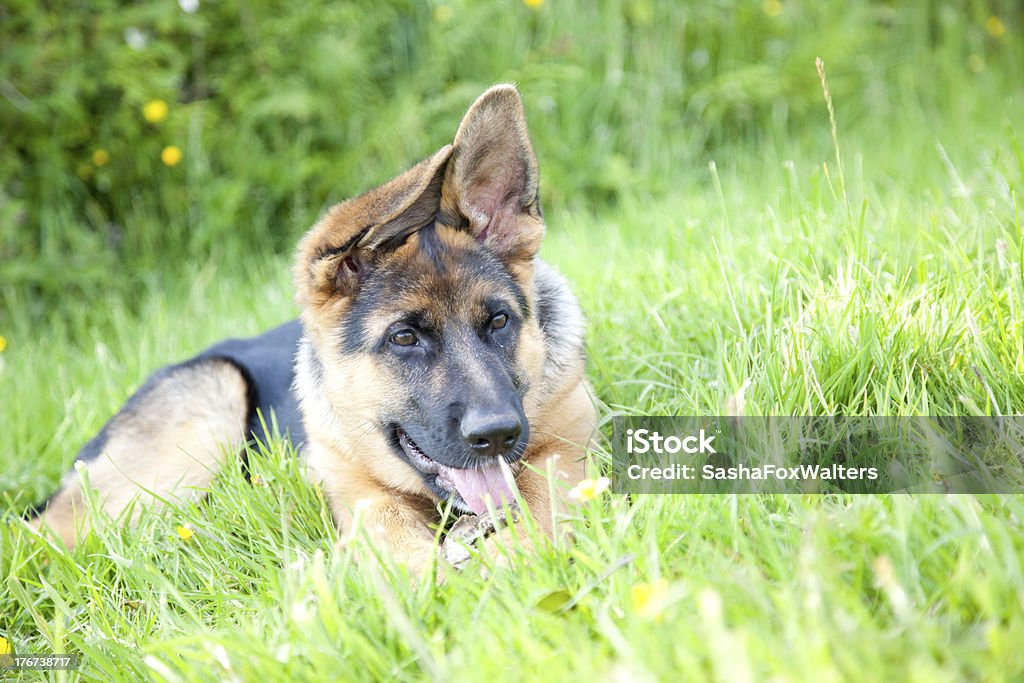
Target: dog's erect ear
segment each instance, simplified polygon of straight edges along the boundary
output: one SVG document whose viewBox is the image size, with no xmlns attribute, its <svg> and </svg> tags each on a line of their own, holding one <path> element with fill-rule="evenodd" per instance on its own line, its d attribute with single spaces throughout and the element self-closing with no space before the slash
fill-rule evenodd
<svg viewBox="0 0 1024 683">
<path fill-rule="evenodd" d="M 529 140 L 521 99 L 512 85 L 499 85 L 488 90 L 470 108 L 459 127 L 446 171 L 442 193 L 442 217 L 449 216 L 453 222 L 466 223 L 471 233 L 506 261 L 531 259 L 537 252 L 544 234 L 544 225 L 539 207 L 537 163 Z"/>
<path fill-rule="evenodd" d="M 300 243 L 295 268 L 295 282 L 299 306 L 315 306 L 329 299 L 350 297 L 373 268 L 375 260 L 403 242 L 409 234 L 435 220 L 439 210 L 444 171 L 453 147 L 448 145 L 414 167 L 383 185 L 360 196 L 332 207 L 312 228 Z"/>
</svg>

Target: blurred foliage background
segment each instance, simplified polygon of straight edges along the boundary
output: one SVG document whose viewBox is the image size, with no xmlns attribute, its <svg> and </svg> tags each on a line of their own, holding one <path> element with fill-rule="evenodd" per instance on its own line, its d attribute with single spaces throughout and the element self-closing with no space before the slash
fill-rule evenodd
<svg viewBox="0 0 1024 683">
<path fill-rule="evenodd" d="M 932 113 L 958 106 L 965 88 L 977 104 L 1022 84 L 1021 4 L 975 0 L 909 2 L 817 0 L 678 2 L 654 0 L 536 0 L 497 2 L 388 0 L 279 2 L 271 0 L 60 1 L 5 0 L 0 12 L 0 284 L 18 290 L 18 301 L 44 307 L 73 290 L 86 298 L 115 288 L 129 293 L 137 278 L 212 254 L 240 262 L 290 250 L 297 237 L 328 204 L 367 189 L 449 141 L 466 106 L 488 85 L 508 80 L 520 85 L 541 164 L 546 208 L 598 210 L 627 196 L 641 200 L 676 192 L 729 147 L 799 139 L 810 121 L 825 158 L 824 109 L 813 59 L 825 58 L 843 133 L 877 127 L 894 108 L 915 110 L 923 123 Z"/>
</svg>

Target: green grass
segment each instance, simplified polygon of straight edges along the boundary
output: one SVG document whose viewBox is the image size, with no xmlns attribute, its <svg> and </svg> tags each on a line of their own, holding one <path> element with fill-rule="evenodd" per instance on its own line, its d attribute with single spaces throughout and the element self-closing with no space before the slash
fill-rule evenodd
<svg viewBox="0 0 1024 683">
<path fill-rule="evenodd" d="M 86 657 L 80 675 L 86 680 L 204 680 L 278 678 L 563 680 L 567 678 L 760 680 L 775 675 L 788 679 L 1012 680 L 1024 674 L 1024 605 L 1021 601 L 1024 503 L 1017 497 L 664 497 L 599 499 L 574 511 L 575 544 L 516 561 L 484 582 L 477 564 L 439 588 L 354 568 L 350 552 L 332 551 L 333 533 L 322 503 L 280 443 L 253 462 L 268 486 L 250 487 L 236 470 L 217 481 L 209 504 L 147 514 L 136 531 L 107 528 L 69 554 L 31 538 L 14 524 L 0 528 L 0 627 L 25 651 L 81 651 Z M 662 202 L 622 206 L 602 215 L 552 214 L 545 255 L 568 273 L 591 319 L 590 374 L 610 413 L 718 413 L 746 381 L 747 414 L 977 414 L 1018 412 L 1022 386 L 1021 227 L 1008 186 L 1019 186 L 1022 172 L 1004 137 L 991 135 L 956 147 L 958 175 L 975 189 L 960 197 L 956 180 L 923 162 L 918 176 L 879 180 L 866 157 L 853 177 L 869 204 L 852 225 L 817 162 L 746 153 L 718 166 L 721 195 L 709 178 Z M 46 491 L 82 444 L 152 367 L 195 351 L 225 334 L 257 331 L 293 313 L 284 257 L 245 268 L 223 262 L 185 266 L 179 277 L 154 278 L 136 294 L 137 316 L 118 301 L 49 318 L 41 331 L 14 316 L 2 376 L 3 452 L 13 454 L 3 482 L 8 493 Z M 669 582 L 660 613 L 653 618 L 635 610 L 630 588 L 661 578 Z M 562 592 L 576 601 L 568 612 L 551 612 Z M 197 530 L 187 543 L 174 532 L 184 522 Z M 854 159 L 867 148 L 846 144 Z M 933 143 L 923 152 L 940 163 Z"/>
<path fill-rule="evenodd" d="M 575 540 L 494 569 L 481 560 L 443 585 L 413 585 L 393 564 L 373 573 L 352 564 L 361 543 L 339 551 L 326 509 L 283 443 L 250 459 L 266 486 L 250 486 L 235 468 L 217 480 L 207 503 L 145 512 L 137 529 L 105 526 L 70 553 L 33 537 L 14 521 L 0 523 L 0 629 L 23 653 L 82 652 L 81 671 L 54 680 L 533 680 L 1024 680 L 1024 501 L 1018 496 L 647 496 L 632 501 L 608 494 L 571 511 Z M 614 199 L 589 207 L 561 196 L 547 215 L 549 235 L 542 254 L 567 274 L 590 319 L 588 371 L 606 414 L 720 414 L 742 394 L 746 414 L 1014 414 L 1024 412 L 1024 238 L 1019 90 L 1003 90 L 999 76 L 967 76 L 958 54 L 942 56 L 934 84 L 900 90 L 899 83 L 921 73 L 901 65 L 880 103 L 868 89 L 835 101 L 846 182 L 839 180 L 825 106 L 806 127 L 770 126 L 676 160 L 680 142 L 645 138 L 643 153 L 620 168 L 563 161 L 588 135 L 577 127 L 561 148 L 549 122 L 537 145 L 542 171 L 548 155 L 563 158 L 555 177 L 545 176 L 542 192 L 601 185 L 600 174 L 618 177 Z M 286 254 L 240 258 L 237 243 L 186 260 L 121 277 L 111 289 L 69 287 L 67 297 L 39 296 L 31 284 L 0 287 L 0 322 L 7 347 L 0 355 L 0 510 L 13 511 L 52 490 L 76 452 L 156 366 L 187 357 L 224 336 L 255 333 L 294 315 Z M 635 602 L 634 588 L 665 587 L 646 610 Z M 646 165 L 642 189 L 629 190 L 629 171 Z M 811 60 L 798 88 L 817 88 Z M 197 533 L 186 542 L 175 531 L 186 523 Z"/>
</svg>

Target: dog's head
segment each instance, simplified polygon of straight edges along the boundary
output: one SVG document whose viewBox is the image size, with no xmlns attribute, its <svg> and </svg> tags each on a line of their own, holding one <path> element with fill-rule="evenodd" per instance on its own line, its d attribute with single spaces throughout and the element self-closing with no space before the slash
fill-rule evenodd
<svg viewBox="0 0 1024 683">
<path fill-rule="evenodd" d="M 452 143 L 383 186 L 329 209 L 300 244 L 295 271 L 297 298 L 315 366 L 316 399 L 303 392 L 304 408 L 310 439 L 327 439 L 331 449 L 359 462 L 369 475 L 397 490 L 434 496 L 479 511 L 482 490 L 500 476 L 499 459 L 513 465 L 524 455 L 531 433 L 523 403 L 542 371 L 545 351 L 535 312 L 534 261 L 545 231 L 539 204 L 537 170 L 518 93 L 512 86 L 496 86 L 481 96 L 466 114 Z"/>
</svg>

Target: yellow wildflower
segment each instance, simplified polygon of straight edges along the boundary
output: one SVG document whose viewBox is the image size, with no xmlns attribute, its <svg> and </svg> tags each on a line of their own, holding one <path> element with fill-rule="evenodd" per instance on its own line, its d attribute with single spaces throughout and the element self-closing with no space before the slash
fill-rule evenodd
<svg viewBox="0 0 1024 683">
<path fill-rule="evenodd" d="M 101 167 L 107 164 L 110 159 L 110 153 L 106 150 L 101 148 L 94 151 L 92 155 L 92 160 L 96 167 Z"/>
<path fill-rule="evenodd" d="M 538 9 L 544 5 L 545 0 L 523 0 L 523 4 L 527 7 L 531 9 Z"/>
<path fill-rule="evenodd" d="M 1004 22 L 998 16 L 990 16 L 986 21 L 986 29 L 992 37 L 999 38 L 1005 34 L 1006 30 Z"/>
<path fill-rule="evenodd" d="M 0 353 L 2 353 L 7 347 L 7 341 L 5 337 L 1 335 L 0 336 Z"/>
<path fill-rule="evenodd" d="M 158 123 L 166 118 L 168 111 L 168 105 L 163 99 L 155 99 L 146 103 L 143 108 L 143 115 L 146 121 L 153 123 Z"/>
<path fill-rule="evenodd" d="M 569 491 L 569 497 L 579 502 L 586 502 L 600 495 L 608 489 L 610 485 L 610 480 L 606 477 L 601 477 L 595 480 L 593 479 L 585 479 L 578 484 Z"/>
<path fill-rule="evenodd" d="M 175 166 L 182 160 L 182 152 L 176 145 L 165 146 L 161 153 L 161 159 L 164 164 L 168 166 Z"/>
<path fill-rule="evenodd" d="M 190 524 L 176 526 L 176 531 L 179 537 L 184 541 L 188 541 L 192 539 L 195 534 L 194 530 Z"/>
<path fill-rule="evenodd" d="M 666 579 L 662 578 L 652 583 L 641 583 L 633 586 L 630 591 L 630 595 L 633 609 L 641 618 L 649 620 L 659 620 L 663 611 L 667 604 L 668 589 L 669 585 Z"/>
<path fill-rule="evenodd" d="M 775 17 L 782 13 L 783 7 L 781 0 L 766 0 L 763 4 L 763 12 L 769 16 Z"/>
<path fill-rule="evenodd" d="M 258 487 L 262 487 L 266 485 L 266 482 L 260 474 L 255 474 L 251 476 L 250 481 L 253 486 Z"/>
</svg>

